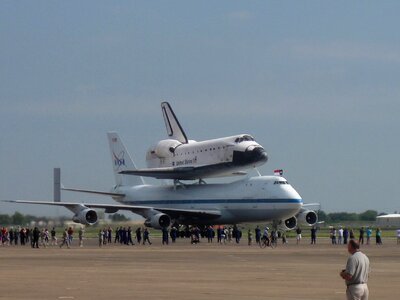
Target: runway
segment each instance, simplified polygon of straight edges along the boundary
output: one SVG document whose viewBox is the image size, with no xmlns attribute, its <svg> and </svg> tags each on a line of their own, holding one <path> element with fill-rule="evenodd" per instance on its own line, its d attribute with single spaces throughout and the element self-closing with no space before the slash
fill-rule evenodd
<svg viewBox="0 0 400 300">
<path fill-rule="evenodd" d="M 36 249 L 18 246 L 0 247 L 0 259 L 1 263 L 0 280 L 2 287 L 0 299 L 166 299 L 241 299 L 345 299 L 345 286 L 338 274 L 345 264 L 348 254 L 344 245 L 330 245 L 328 239 L 320 240 L 318 245 L 309 245 L 307 240 L 303 240 L 301 245 L 295 245 L 295 241 L 290 239 L 288 245 L 280 245 L 275 249 L 261 249 L 257 246 L 248 246 L 244 240 L 239 244 L 209 244 L 205 241 L 196 245 L 191 245 L 188 240 L 180 240 L 175 244 L 162 246 L 158 238 L 151 246 L 134 246 L 108 245 L 99 249 L 96 239 L 87 240 L 83 248 L 78 248 L 75 243 L 71 249 L 55 247 Z M 397 292 L 400 285 L 400 249 L 395 240 L 389 240 L 382 246 L 371 245 L 362 247 L 362 251 L 370 257 L 372 272 L 369 279 L 370 299 L 390 299 L 397 298 Z"/>
</svg>

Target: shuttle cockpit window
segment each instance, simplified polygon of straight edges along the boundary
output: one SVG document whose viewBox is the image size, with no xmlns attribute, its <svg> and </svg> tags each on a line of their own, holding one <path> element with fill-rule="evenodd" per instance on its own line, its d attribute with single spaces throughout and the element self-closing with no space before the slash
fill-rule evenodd
<svg viewBox="0 0 400 300">
<path fill-rule="evenodd" d="M 248 135 L 244 135 L 235 139 L 235 143 L 240 143 L 244 141 L 254 141 L 254 138 L 252 136 Z"/>
</svg>

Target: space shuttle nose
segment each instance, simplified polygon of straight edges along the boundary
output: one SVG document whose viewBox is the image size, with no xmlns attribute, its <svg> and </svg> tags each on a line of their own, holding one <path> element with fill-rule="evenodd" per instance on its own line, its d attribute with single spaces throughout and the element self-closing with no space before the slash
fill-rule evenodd
<svg viewBox="0 0 400 300">
<path fill-rule="evenodd" d="M 258 147 L 250 146 L 244 152 L 240 151 L 234 151 L 233 156 L 233 163 L 238 166 L 242 165 L 255 164 L 265 163 L 268 159 L 267 153 L 266 152 L 262 147 Z"/>
<path fill-rule="evenodd" d="M 261 147 L 256 147 L 252 152 L 254 153 L 255 161 L 258 162 L 266 162 L 268 160 L 268 156 L 265 150 Z"/>
</svg>

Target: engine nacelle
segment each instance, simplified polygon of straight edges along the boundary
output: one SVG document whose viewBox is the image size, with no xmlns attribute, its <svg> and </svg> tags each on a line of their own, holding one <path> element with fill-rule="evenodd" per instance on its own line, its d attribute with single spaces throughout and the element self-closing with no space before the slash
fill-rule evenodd
<svg viewBox="0 0 400 300">
<path fill-rule="evenodd" d="M 82 210 L 75 215 L 73 216 L 72 220 L 76 223 L 78 223 L 86 225 L 93 225 L 97 222 L 98 218 L 96 211 L 88 208 Z"/>
<path fill-rule="evenodd" d="M 168 140 L 163 140 L 159 141 L 155 148 L 153 149 L 154 153 L 157 157 L 162 158 L 171 157 L 173 154 L 177 146 L 181 145 L 181 143 L 179 141 L 171 139 L 166 139 Z"/>
<path fill-rule="evenodd" d="M 278 225 L 279 228 L 285 231 L 295 229 L 297 225 L 297 220 L 295 216 L 292 217 L 285 220 L 281 220 Z"/>
<path fill-rule="evenodd" d="M 151 219 L 147 220 L 146 220 L 144 224 L 149 227 L 151 227 L 157 229 L 161 229 L 165 227 L 169 227 L 169 226 L 171 222 L 171 218 L 166 214 L 160 213 L 151 217 Z"/>
<path fill-rule="evenodd" d="M 306 210 L 301 212 L 297 215 L 297 218 L 301 223 L 310 225 L 311 226 L 315 225 L 317 223 L 318 219 L 318 217 L 315 211 L 310 210 Z"/>
</svg>

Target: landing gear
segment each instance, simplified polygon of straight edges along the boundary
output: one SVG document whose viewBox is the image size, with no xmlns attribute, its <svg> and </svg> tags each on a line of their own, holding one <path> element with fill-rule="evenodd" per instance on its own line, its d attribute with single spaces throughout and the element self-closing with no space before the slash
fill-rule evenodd
<svg viewBox="0 0 400 300">
<path fill-rule="evenodd" d="M 174 190 L 176 190 L 178 186 L 179 187 L 185 188 L 185 184 L 183 183 L 178 179 L 174 179 Z"/>
<path fill-rule="evenodd" d="M 179 187 L 185 188 L 188 184 L 183 183 L 183 182 L 178 179 L 174 179 L 173 181 L 174 185 L 174 190 L 176 190 L 178 186 Z M 198 182 L 193 184 L 203 185 L 208 184 L 201 178 L 199 178 Z"/>
</svg>

